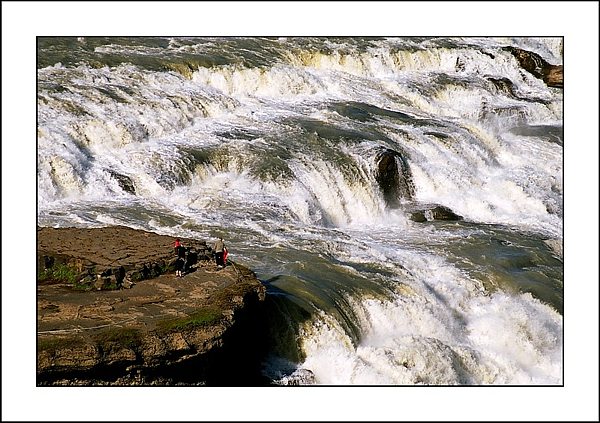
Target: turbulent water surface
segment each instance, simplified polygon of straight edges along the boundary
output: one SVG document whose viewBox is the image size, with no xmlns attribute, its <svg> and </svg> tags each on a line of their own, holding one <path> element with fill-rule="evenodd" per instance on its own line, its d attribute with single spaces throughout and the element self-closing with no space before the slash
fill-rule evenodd
<svg viewBox="0 0 600 423">
<path fill-rule="evenodd" d="M 521 67 L 507 46 L 534 52 L 550 64 L 562 65 L 562 39 L 553 38 L 38 38 L 38 225 L 92 227 L 118 224 L 169 235 L 209 239 L 223 235 L 233 260 L 251 267 L 268 287 L 270 353 L 263 364 L 265 375 L 277 384 L 444 384 L 562 384 L 563 266 L 562 258 L 563 184 L 562 89 L 550 87 Z M 433 208 L 442 206 L 464 219 L 440 221 Z"/>
</svg>

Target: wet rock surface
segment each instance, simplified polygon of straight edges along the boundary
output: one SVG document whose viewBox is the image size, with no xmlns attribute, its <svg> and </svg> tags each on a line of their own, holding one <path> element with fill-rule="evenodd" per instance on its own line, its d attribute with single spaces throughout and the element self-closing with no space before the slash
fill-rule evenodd
<svg viewBox="0 0 600 423">
<path fill-rule="evenodd" d="M 433 204 L 410 204 L 405 206 L 405 210 L 409 213 L 409 218 L 413 221 L 421 223 L 436 220 L 447 220 L 452 221 L 463 220 L 463 217 L 455 213 L 449 208 L 445 206 Z"/>
<path fill-rule="evenodd" d="M 393 208 L 397 208 L 400 204 L 400 199 L 412 199 L 414 192 L 414 187 L 412 181 L 412 175 L 408 163 L 402 154 L 389 149 L 386 149 L 379 152 L 376 158 L 376 180 L 381 190 L 387 205 Z"/>
<path fill-rule="evenodd" d="M 554 65 L 547 62 L 538 54 L 515 47 L 505 47 L 506 50 L 512 53 L 519 63 L 521 67 L 532 74 L 536 77 L 543 80 L 549 87 L 563 88 L 563 65 Z"/>
</svg>

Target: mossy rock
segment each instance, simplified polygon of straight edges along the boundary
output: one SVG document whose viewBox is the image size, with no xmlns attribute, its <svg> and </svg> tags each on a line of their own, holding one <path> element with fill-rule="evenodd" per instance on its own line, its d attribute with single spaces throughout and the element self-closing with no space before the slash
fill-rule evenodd
<svg viewBox="0 0 600 423">
<path fill-rule="evenodd" d="M 110 344 L 116 344 L 124 348 L 135 349 L 141 345 L 141 340 L 142 338 L 141 333 L 138 329 L 128 328 L 109 328 L 98 333 L 93 336 L 93 340 L 99 344 L 103 345 Z"/>
<path fill-rule="evenodd" d="M 45 282 L 50 281 L 57 282 L 61 282 L 73 284 L 78 281 L 79 272 L 74 268 L 66 264 L 62 263 L 54 263 L 53 261 L 53 265 L 40 271 L 37 278 L 39 282 Z"/>
<path fill-rule="evenodd" d="M 71 349 L 83 346 L 85 343 L 83 339 L 79 337 L 73 336 L 53 336 L 49 337 L 38 337 L 37 348 L 38 352 L 46 352 L 51 355 L 55 355 L 57 351 L 67 349 Z"/>
<path fill-rule="evenodd" d="M 216 307 L 205 307 L 207 308 L 198 309 L 188 316 L 181 318 L 159 321 L 157 324 L 157 330 L 164 333 L 176 330 L 178 331 L 183 330 L 188 330 L 199 327 L 207 326 L 216 322 L 222 318 L 222 312 Z"/>
</svg>

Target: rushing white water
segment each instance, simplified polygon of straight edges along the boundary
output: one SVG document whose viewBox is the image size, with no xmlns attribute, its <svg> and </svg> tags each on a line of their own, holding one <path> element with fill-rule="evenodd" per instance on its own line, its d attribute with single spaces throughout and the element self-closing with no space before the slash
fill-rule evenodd
<svg viewBox="0 0 600 423">
<path fill-rule="evenodd" d="M 561 39 L 183 39 L 150 39 L 86 40 L 73 47 L 68 40 L 56 40 L 38 70 L 38 224 L 45 226 L 97 226 L 119 224 L 172 235 L 206 238 L 225 233 L 234 258 L 254 268 L 273 294 L 278 289 L 310 314 L 311 319 L 286 318 L 299 336 L 288 348 L 299 350 L 292 372 L 278 367 L 291 352 L 278 348 L 269 367 L 273 379 L 281 383 L 370 384 L 562 384 L 562 261 L 544 240 L 562 240 L 562 92 L 523 70 L 506 46 L 531 50 L 552 64 L 561 64 Z M 395 173 L 409 181 L 410 190 L 389 203 L 380 174 L 382 152 L 394 152 Z M 443 205 L 464 218 L 464 222 L 433 222 L 431 205 Z M 423 210 L 428 222 L 412 221 L 413 210 Z"/>
<path fill-rule="evenodd" d="M 307 352 L 307 358 L 302 367 L 311 370 L 315 375 L 315 382 L 326 384 L 443 384 L 557 384 L 561 382 L 562 337 L 561 330 L 561 316 L 527 294 L 516 297 L 503 294 L 484 295 L 481 286 L 458 275 L 454 271 L 428 262 L 432 270 L 418 276 L 425 278 L 420 292 L 412 288 L 392 302 L 365 300 L 354 306 L 359 312 L 363 338 L 356 347 L 335 321 L 324 316 L 305 330 L 303 347 Z"/>
</svg>

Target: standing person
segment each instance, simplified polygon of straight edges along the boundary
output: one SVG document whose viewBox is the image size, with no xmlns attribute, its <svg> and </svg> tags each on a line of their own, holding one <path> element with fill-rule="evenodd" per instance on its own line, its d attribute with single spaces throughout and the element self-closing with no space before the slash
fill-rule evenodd
<svg viewBox="0 0 600 423">
<path fill-rule="evenodd" d="M 184 262 L 183 258 L 179 257 L 178 257 L 175 262 L 176 277 L 181 277 L 183 276 Z"/>
<path fill-rule="evenodd" d="M 174 247 L 175 253 L 178 257 L 179 255 L 179 250 L 182 246 L 182 245 L 179 238 L 177 238 L 174 243 Z"/>
<path fill-rule="evenodd" d="M 189 272 L 191 263 L 189 248 L 185 253 L 183 264 L 183 269 L 182 267 L 183 272 L 182 277 L 184 273 L 185 274 L 187 274 Z"/>
<path fill-rule="evenodd" d="M 182 245 L 181 244 L 178 248 L 178 254 L 177 252 L 178 258 L 179 258 L 183 260 L 185 259 L 187 251 L 190 249 L 188 248 L 187 248 Z"/>
<path fill-rule="evenodd" d="M 224 248 L 223 257 L 223 266 L 225 267 L 227 266 L 227 262 L 228 250 L 225 246 Z"/>
<path fill-rule="evenodd" d="M 220 238 L 215 242 L 214 246 L 215 256 L 215 260 L 217 267 L 223 267 L 223 256 L 225 248 L 225 245 L 222 237 L 218 237 Z"/>
</svg>

